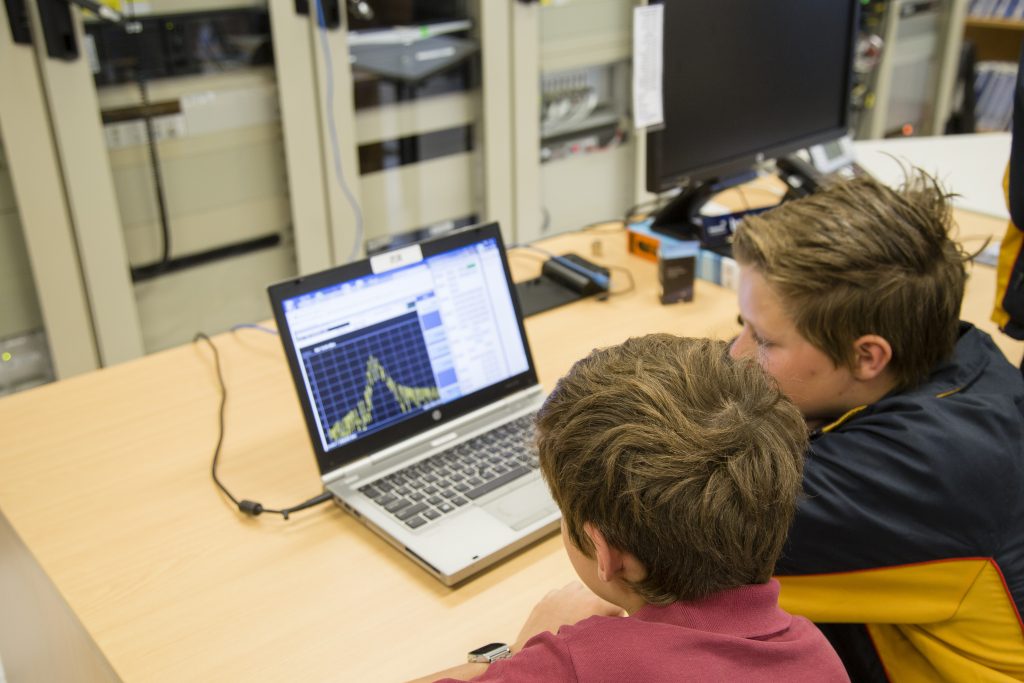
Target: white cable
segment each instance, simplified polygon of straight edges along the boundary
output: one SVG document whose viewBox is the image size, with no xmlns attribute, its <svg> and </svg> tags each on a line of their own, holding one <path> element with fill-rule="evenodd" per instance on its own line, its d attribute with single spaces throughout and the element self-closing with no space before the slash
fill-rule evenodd
<svg viewBox="0 0 1024 683">
<path fill-rule="evenodd" d="M 364 229 L 362 212 L 353 194 L 345 181 L 343 172 L 337 131 L 334 118 L 334 77 L 330 50 L 327 38 L 327 30 L 321 0 L 313 0 L 316 10 L 317 28 L 320 39 L 326 70 L 326 84 L 327 88 L 326 107 L 326 118 L 330 135 L 332 154 L 336 179 L 348 201 L 355 216 L 356 226 L 356 232 L 349 261 L 354 261 L 359 255 Z"/>
</svg>

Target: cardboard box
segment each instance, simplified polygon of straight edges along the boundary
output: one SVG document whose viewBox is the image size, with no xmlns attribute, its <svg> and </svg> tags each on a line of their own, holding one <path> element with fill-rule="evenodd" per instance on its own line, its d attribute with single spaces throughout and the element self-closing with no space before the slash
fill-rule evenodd
<svg viewBox="0 0 1024 683">
<path fill-rule="evenodd" d="M 650 230 L 650 219 L 629 225 L 627 233 L 629 252 L 650 261 L 659 262 L 659 254 L 663 246 L 667 248 L 673 253 L 696 249 L 695 277 L 734 290 L 738 289 L 739 269 L 735 259 L 709 250 L 699 248 L 699 242 L 679 240 Z M 659 278 L 662 278 L 662 269 L 659 264 Z"/>
</svg>

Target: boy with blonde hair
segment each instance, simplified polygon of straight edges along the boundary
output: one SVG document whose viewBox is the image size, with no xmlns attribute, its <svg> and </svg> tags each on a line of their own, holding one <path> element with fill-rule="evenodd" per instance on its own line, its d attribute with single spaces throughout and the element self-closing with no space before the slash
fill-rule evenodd
<svg viewBox="0 0 1024 683">
<path fill-rule="evenodd" d="M 756 358 L 800 409 L 813 433 L 803 476 L 805 493 L 777 569 L 783 587 L 781 604 L 820 623 L 855 681 L 1024 680 L 1024 381 L 986 334 L 958 320 L 965 280 L 965 255 L 949 235 L 953 223 L 947 195 L 932 178 L 916 172 L 897 190 L 865 177 L 842 182 L 744 221 L 732 244 L 741 272 L 739 304 L 744 329 L 732 345 L 732 355 Z"/>
<path fill-rule="evenodd" d="M 808 620 L 785 613 L 777 606 L 778 584 L 771 578 L 799 493 L 806 434 L 800 414 L 756 364 L 730 360 L 725 342 L 652 335 L 594 352 L 576 364 L 560 382 L 539 413 L 537 425 L 540 466 L 563 515 L 562 535 L 568 557 L 582 582 L 551 593 L 535 607 L 507 658 L 488 664 L 465 664 L 437 675 L 486 681 L 786 681 L 846 681 L 842 665 L 820 632 Z"/>
</svg>

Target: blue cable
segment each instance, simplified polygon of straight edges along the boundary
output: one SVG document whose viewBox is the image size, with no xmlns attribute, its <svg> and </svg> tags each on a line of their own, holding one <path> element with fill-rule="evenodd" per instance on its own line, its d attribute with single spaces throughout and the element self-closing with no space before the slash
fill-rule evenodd
<svg viewBox="0 0 1024 683">
<path fill-rule="evenodd" d="M 318 30 L 326 68 L 326 84 L 327 88 L 326 117 L 330 135 L 335 174 L 337 180 L 351 207 L 356 219 L 356 234 L 349 260 L 354 261 L 359 255 L 360 248 L 363 238 L 363 216 L 360 208 L 353 194 L 345 182 L 342 166 L 338 137 L 334 117 L 334 81 L 332 60 L 328 41 L 326 35 L 327 28 L 321 0 L 312 0 L 316 7 Z"/>
</svg>

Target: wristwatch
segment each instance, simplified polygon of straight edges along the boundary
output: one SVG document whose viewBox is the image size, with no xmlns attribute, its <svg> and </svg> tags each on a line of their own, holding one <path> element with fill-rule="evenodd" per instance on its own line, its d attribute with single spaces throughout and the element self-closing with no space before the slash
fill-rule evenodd
<svg viewBox="0 0 1024 683">
<path fill-rule="evenodd" d="M 490 643 L 473 650 L 468 653 L 468 662 L 473 663 L 484 663 L 489 664 L 497 660 L 511 657 L 512 655 L 508 645 L 504 643 Z"/>
</svg>

